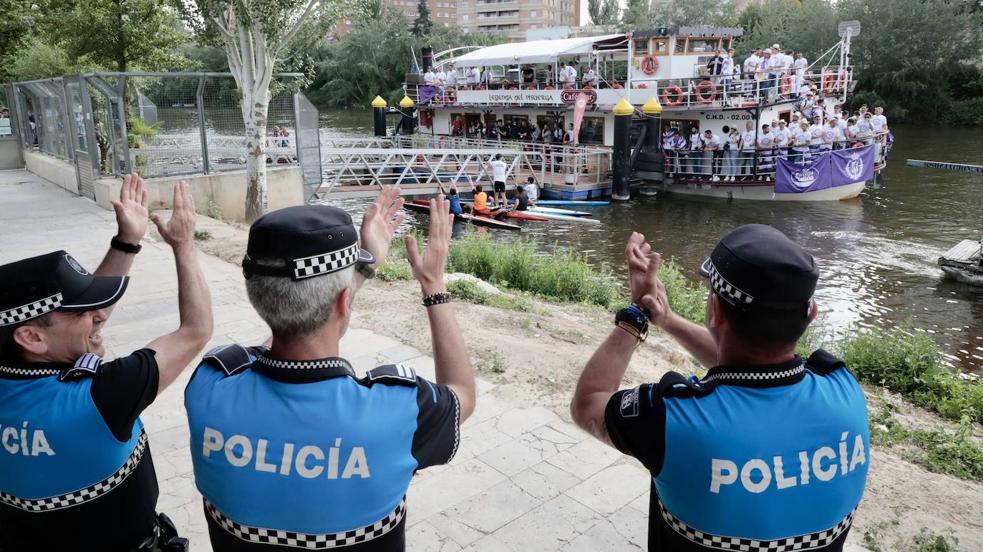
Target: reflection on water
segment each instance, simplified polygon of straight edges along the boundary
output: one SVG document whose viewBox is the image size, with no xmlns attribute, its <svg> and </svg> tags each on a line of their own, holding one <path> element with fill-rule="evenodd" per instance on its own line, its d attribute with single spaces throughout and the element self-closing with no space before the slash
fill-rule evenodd
<svg viewBox="0 0 983 552">
<path fill-rule="evenodd" d="M 980 164 L 983 134 L 982 130 L 895 128 L 897 142 L 880 188 L 866 191 L 861 197 L 850 201 L 813 203 L 733 201 L 668 194 L 590 209 L 604 224 L 590 225 L 555 221 L 547 223 L 526 222 L 520 235 L 533 238 L 544 247 L 563 244 L 583 252 L 594 262 L 623 273 L 623 243 L 632 230 L 641 232 L 665 255 L 676 260 L 696 280 L 696 268 L 722 234 L 741 224 L 760 223 L 775 226 L 812 252 L 820 263 L 821 275 L 817 298 L 826 322 L 836 334 L 858 327 L 882 327 L 904 322 L 933 335 L 943 346 L 950 365 L 961 370 L 983 374 L 983 289 L 944 280 L 935 260 L 961 239 L 978 239 L 983 233 L 983 176 L 906 167 L 904 161 L 909 158 Z M 371 113 L 367 112 L 331 112 L 322 117 L 322 124 L 336 124 L 339 133 L 366 136 L 370 131 Z M 410 212 L 407 224 L 425 224 L 427 217 Z M 513 240 L 517 233 L 495 231 L 496 239 Z M 357 211 L 364 200 L 342 202 Z"/>
</svg>

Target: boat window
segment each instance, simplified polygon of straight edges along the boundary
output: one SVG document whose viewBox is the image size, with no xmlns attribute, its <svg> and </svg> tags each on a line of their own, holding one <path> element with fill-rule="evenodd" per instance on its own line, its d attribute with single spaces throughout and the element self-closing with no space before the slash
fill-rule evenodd
<svg viewBox="0 0 983 552">
<path fill-rule="evenodd" d="M 536 123 L 539 128 L 543 129 L 550 125 L 554 126 L 558 125 L 563 129 L 564 122 L 564 118 L 551 115 L 536 115 Z"/>
<path fill-rule="evenodd" d="M 580 130 L 579 139 L 579 144 L 603 144 L 604 136 L 604 117 L 585 117 Z"/>
<path fill-rule="evenodd" d="M 660 38 L 652 40 L 652 53 L 655 55 L 669 55 L 669 38 Z"/>
<path fill-rule="evenodd" d="M 691 38 L 688 42 L 688 52 L 693 53 L 704 53 L 713 52 L 719 49 L 720 39 L 714 38 L 710 38 L 706 39 L 702 38 Z"/>
<path fill-rule="evenodd" d="M 634 51 L 639 55 L 643 55 L 649 52 L 649 39 L 634 39 Z"/>
<path fill-rule="evenodd" d="M 686 45 L 688 41 L 688 37 L 677 37 L 676 42 L 675 53 L 680 54 L 686 53 L 687 49 Z"/>
</svg>

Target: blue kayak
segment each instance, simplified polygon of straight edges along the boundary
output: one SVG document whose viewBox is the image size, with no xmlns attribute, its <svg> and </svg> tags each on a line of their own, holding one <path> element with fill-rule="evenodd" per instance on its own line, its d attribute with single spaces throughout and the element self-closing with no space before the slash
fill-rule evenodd
<svg viewBox="0 0 983 552">
<path fill-rule="evenodd" d="M 584 206 L 607 206 L 611 203 L 608 201 L 589 201 L 567 200 L 538 200 L 536 205 L 564 205 L 571 206 L 575 205 Z"/>
</svg>

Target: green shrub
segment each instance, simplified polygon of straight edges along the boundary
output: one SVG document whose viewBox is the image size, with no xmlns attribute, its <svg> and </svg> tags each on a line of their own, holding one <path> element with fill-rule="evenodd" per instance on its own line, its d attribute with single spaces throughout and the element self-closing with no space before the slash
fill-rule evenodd
<svg viewBox="0 0 983 552">
<path fill-rule="evenodd" d="M 707 294 L 706 288 L 702 284 L 692 282 L 685 277 L 677 265 L 672 261 L 666 261 L 660 266 L 659 273 L 660 279 L 664 284 L 671 309 L 677 314 L 686 319 L 701 325 L 705 323 L 705 313 Z"/>
<path fill-rule="evenodd" d="M 392 281 L 413 280 L 412 270 L 409 264 L 405 259 L 397 258 L 390 258 L 376 271 L 376 277 L 383 281 Z"/>
<path fill-rule="evenodd" d="M 941 427 L 926 429 L 911 429 L 900 424 L 892 415 L 892 406 L 883 403 L 870 418 L 871 441 L 874 445 L 898 447 L 899 454 L 905 460 L 921 466 L 932 472 L 948 474 L 959 478 L 979 481 L 983 480 L 983 445 L 973 438 L 973 426 L 968 418 L 964 418 L 954 432 Z"/>
<path fill-rule="evenodd" d="M 983 423 L 983 384 L 979 381 L 964 381 L 952 374 L 942 365 L 940 347 L 926 334 L 907 330 L 902 328 L 872 330 L 841 340 L 836 347 L 849 367 L 861 381 L 884 387 L 899 393 L 915 404 L 934 411 L 946 418 L 958 420 L 965 417 L 978 423 Z"/>
<path fill-rule="evenodd" d="M 450 282 L 447 287 L 450 294 L 456 299 L 476 304 L 486 305 L 498 308 L 526 312 L 532 310 L 532 306 L 529 301 L 521 297 L 515 297 L 503 294 L 487 292 L 476 283 L 470 280 L 461 279 Z"/>
</svg>

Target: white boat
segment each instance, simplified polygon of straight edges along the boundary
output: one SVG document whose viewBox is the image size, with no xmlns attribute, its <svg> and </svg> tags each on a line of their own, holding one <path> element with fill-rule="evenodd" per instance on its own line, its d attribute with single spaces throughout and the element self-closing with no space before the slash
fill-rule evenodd
<svg viewBox="0 0 983 552">
<path fill-rule="evenodd" d="M 963 240 L 938 259 L 938 263 L 944 274 L 960 282 L 983 287 L 983 266 L 981 258 L 981 242 L 973 240 Z"/>
<path fill-rule="evenodd" d="M 754 160 L 747 183 L 712 180 L 709 155 L 684 173 L 668 164 L 662 148 L 663 133 L 670 128 L 708 130 L 724 138 L 723 128 L 754 124 L 757 133 L 763 123 L 790 119 L 797 108 L 799 82 L 810 81 L 818 85 L 828 113 L 845 102 L 856 80 L 849 62 L 851 38 L 859 34 L 859 23 L 840 24 L 841 39 L 800 74 L 786 71 L 771 84 L 754 79 L 728 81 L 706 75 L 711 52 L 730 48 L 743 31 L 739 28 L 683 27 L 642 30 L 627 33 L 512 43 L 480 48 L 455 48 L 424 59 L 424 71 L 431 66 L 437 71 L 454 70 L 457 86 L 426 86 L 420 74 L 407 74 L 405 92 L 416 103 L 419 114 L 419 134 L 435 147 L 479 148 L 494 144 L 541 153 L 549 168 L 530 172 L 541 186 L 543 198 L 583 200 L 611 196 L 611 149 L 616 128 L 613 107 L 624 98 L 635 108 L 631 141 L 634 183 L 645 193 L 658 191 L 735 199 L 809 201 L 839 200 L 859 196 L 867 183 L 863 181 L 837 182 L 833 188 L 797 193 L 775 193 L 774 167 Z M 566 131 L 574 120 L 577 99 L 586 100 L 577 145 L 538 142 L 516 136 L 494 137 L 472 135 L 471 130 L 482 123 L 486 128 L 500 120 L 515 127 L 535 123 L 540 129 L 558 126 Z M 558 68 L 569 61 L 577 67 L 580 78 L 588 66 L 598 75 L 595 83 L 563 82 Z M 872 135 L 864 141 L 874 145 L 874 165 L 879 172 L 887 161 L 883 139 Z M 476 85 L 466 79 L 469 68 L 480 68 L 483 76 Z M 642 107 L 655 99 L 662 114 L 643 113 Z"/>
</svg>

